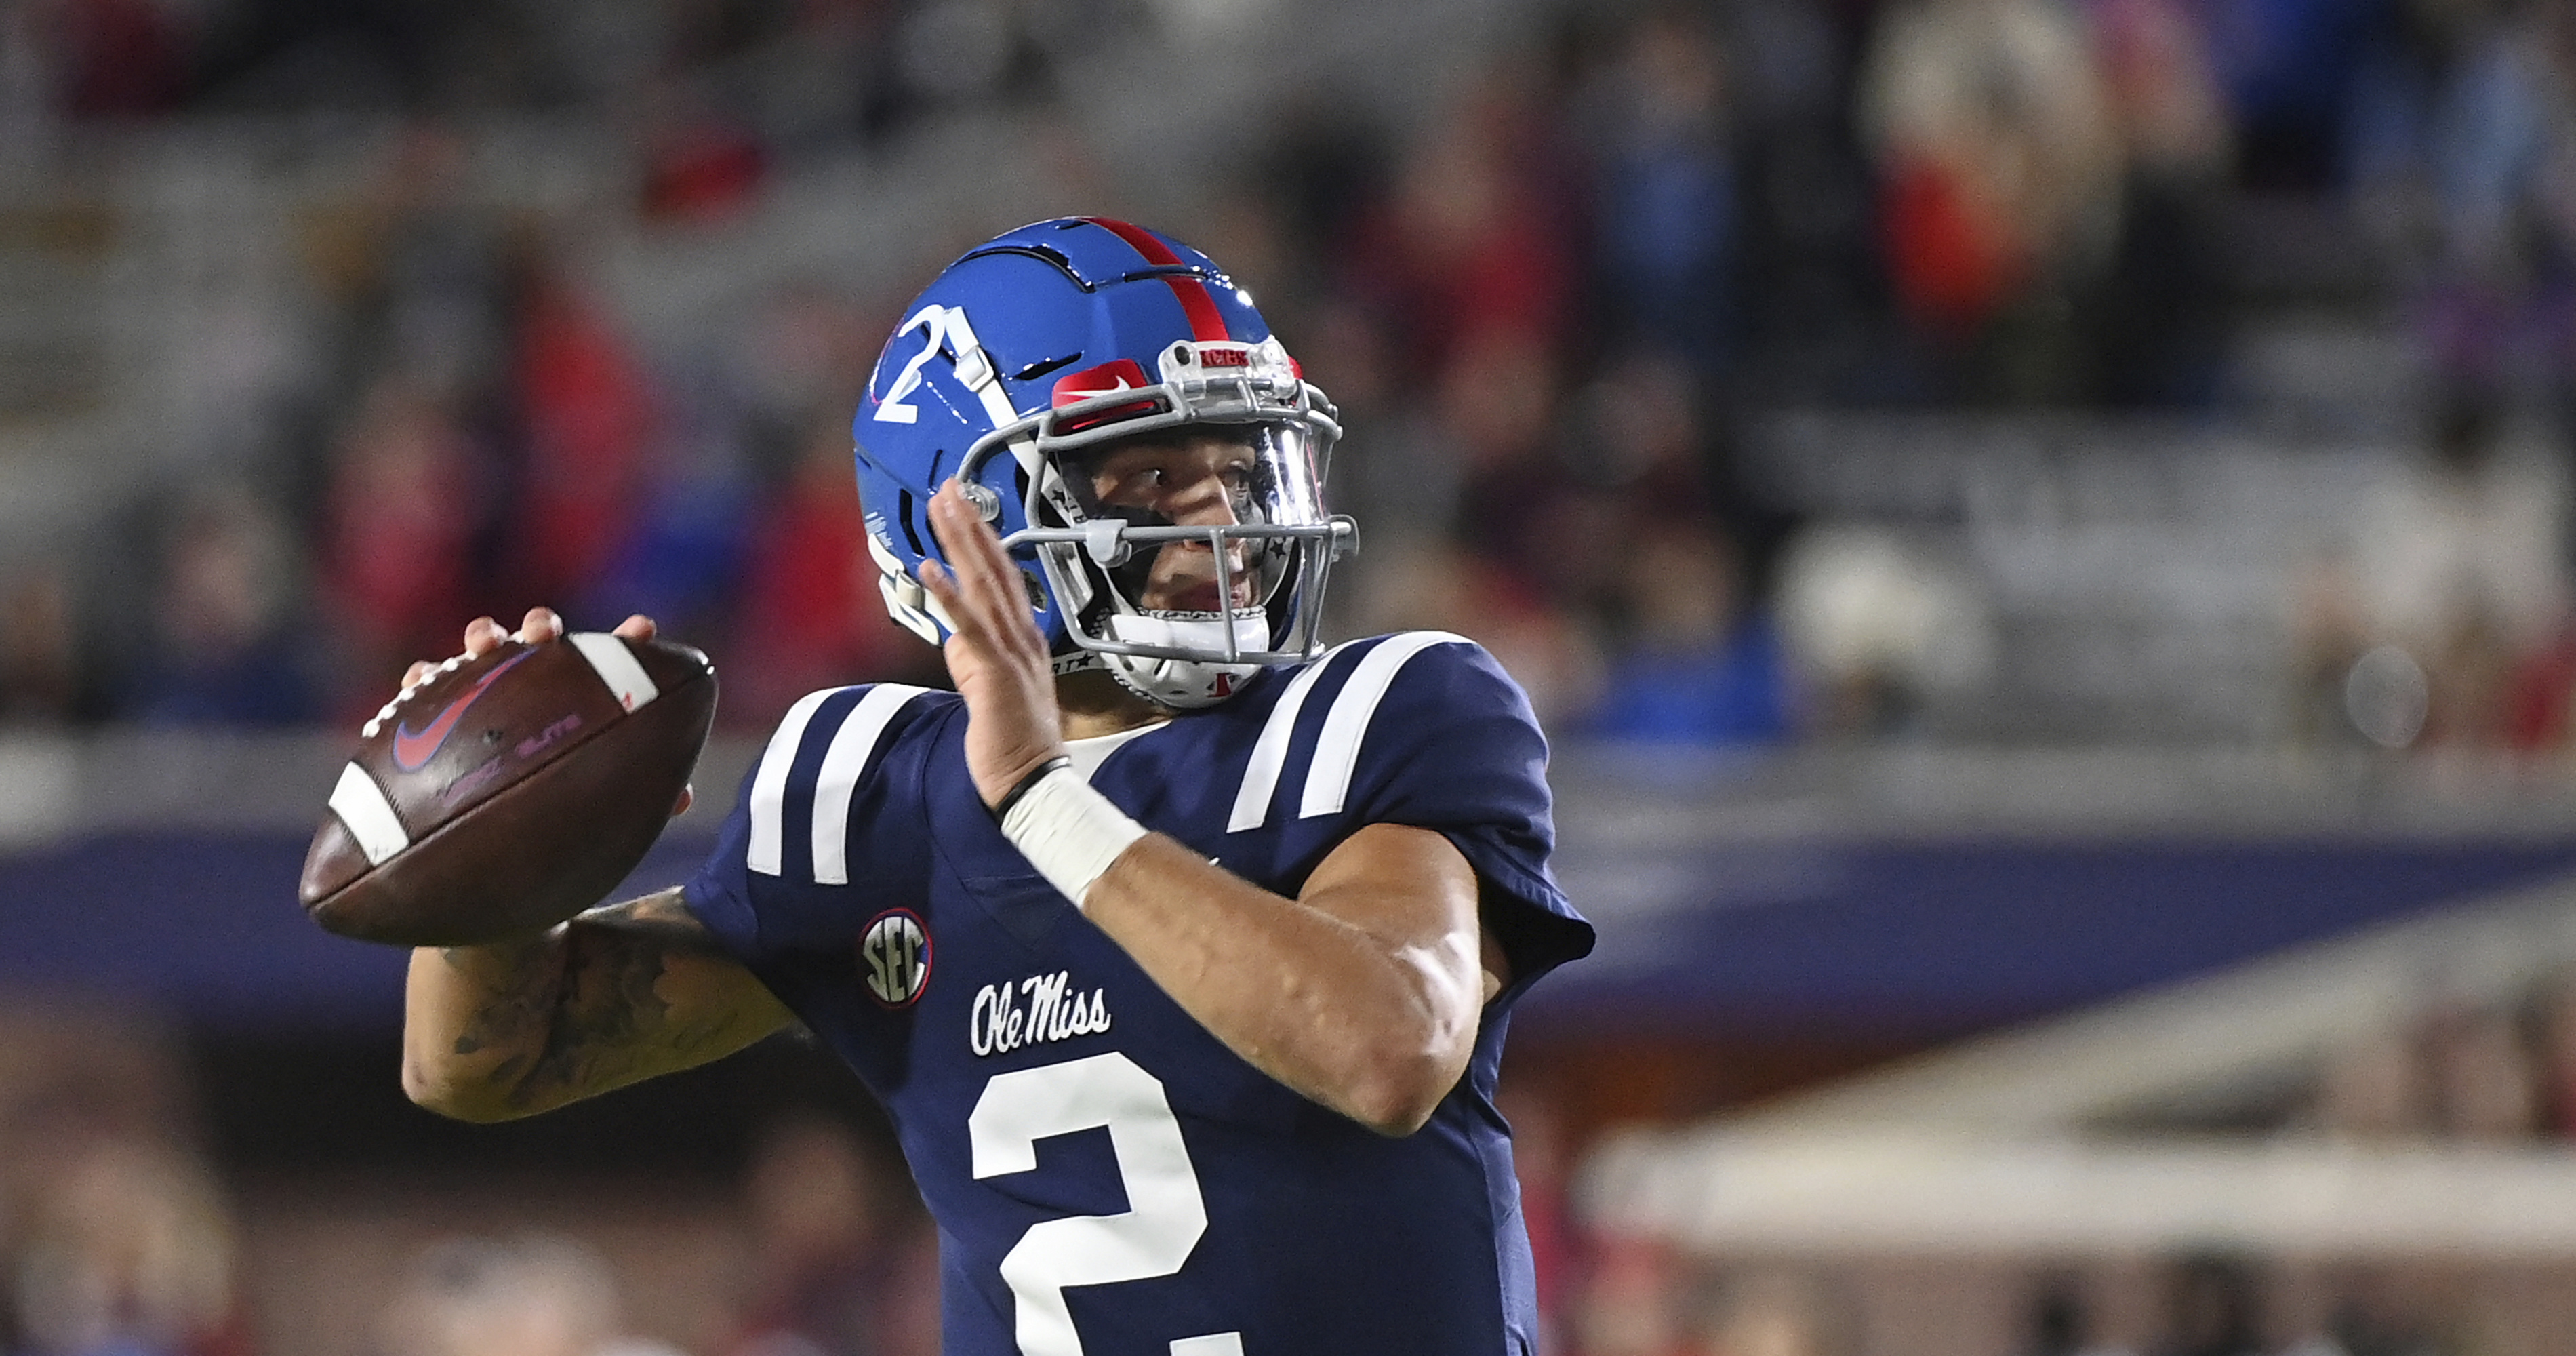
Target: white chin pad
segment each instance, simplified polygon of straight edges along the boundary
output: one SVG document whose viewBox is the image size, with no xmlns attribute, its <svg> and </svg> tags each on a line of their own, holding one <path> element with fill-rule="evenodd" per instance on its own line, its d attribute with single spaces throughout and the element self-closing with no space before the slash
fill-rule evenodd
<svg viewBox="0 0 2576 1356">
<path fill-rule="evenodd" d="M 1174 707 L 1206 706 L 1224 699 L 1261 668 L 1258 664 L 1159 658 L 1135 655 L 1103 654 L 1101 658 L 1125 684 L 1149 699 Z M 1221 654 L 1225 648 L 1228 622 L 1211 614 L 1119 614 L 1106 618 L 1111 638 L 1124 643 L 1192 649 L 1204 654 Z M 1230 620 L 1236 648 L 1243 653 L 1268 649 L 1268 617 L 1261 610 L 1253 609 L 1236 612 Z"/>
<path fill-rule="evenodd" d="M 1227 621 L 1212 613 L 1194 614 L 1116 614 L 1106 618 L 1112 638 L 1123 643 L 1192 649 L 1206 653 L 1221 653 L 1226 647 Z M 1236 648 L 1249 653 L 1268 649 L 1268 620 L 1264 611 L 1248 609 L 1234 613 L 1231 622 Z"/>
</svg>

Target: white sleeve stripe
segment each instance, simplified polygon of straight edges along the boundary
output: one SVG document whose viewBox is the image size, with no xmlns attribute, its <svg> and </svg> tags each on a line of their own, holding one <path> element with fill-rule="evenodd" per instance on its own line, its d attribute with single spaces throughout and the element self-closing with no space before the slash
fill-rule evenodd
<svg viewBox="0 0 2576 1356">
<path fill-rule="evenodd" d="M 1315 682 L 1346 645 L 1332 648 L 1296 674 L 1268 718 L 1254 746 L 1226 830 L 1229 834 L 1259 828 L 1266 820 L 1304 702 Z"/>
<path fill-rule="evenodd" d="M 818 774 L 811 829 L 814 880 L 821 885 L 846 885 L 849 881 L 847 857 L 848 820 L 856 786 L 887 726 L 907 703 L 928 689 L 891 683 L 874 686 L 856 705 L 834 735 Z"/>
<path fill-rule="evenodd" d="M 409 836 L 387 796 L 370 776 L 354 762 L 345 765 L 327 805 L 340 818 L 372 867 L 381 864 L 408 846 Z"/>
<path fill-rule="evenodd" d="M 567 637 L 587 660 L 624 709 L 630 713 L 652 702 L 658 695 L 658 688 L 635 658 L 624 640 L 610 633 L 574 633 Z"/>
<path fill-rule="evenodd" d="M 807 725 L 822 702 L 844 689 L 827 689 L 804 695 L 789 709 L 764 751 L 748 799 L 750 824 L 746 863 L 751 871 L 772 876 L 780 875 L 783 850 L 782 812 L 788 779 Z"/>
<path fill-rule="evenodd" d="M 1466 643 L 1465 638 L 1441 631 L 1406 632 L 1389 638 L 1364 654 L 1330 708 L 1311 759 L 1298 817 L 1310 818 L 1342 811 L 1347 798 L 1359 750 L 1373 715 L 1400 668 L 1418 652 L 1443 643 Z"/>
</svg>

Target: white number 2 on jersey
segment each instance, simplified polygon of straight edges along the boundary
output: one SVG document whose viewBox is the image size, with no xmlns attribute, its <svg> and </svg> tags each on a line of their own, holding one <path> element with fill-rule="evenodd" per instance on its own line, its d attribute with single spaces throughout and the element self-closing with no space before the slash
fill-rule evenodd
<svg viewBox="0 0 2576 1356">
<path fill-rule="evenodd" d="M 1083 1356 L 1063 1293 L 1070 1286 L 1106 1284 L 1168 1275 L 1180 1270 L 1206 1228 L 1206 1211 L 1193 1167 L 1161 1083 L 1121 1053 L 1112 1053 L 1000 1074 L 990 1079 L 968 1119 L 974 1177 L 981 1179 L 1035 1170 L 1038 1140 L 1106 1126 L 1131 1208 L 1122 1214 L 1066 1217 L 1033 1224 L 1003 1258 L 999 1272 L 1016 1298 L 1016 1339 L 1023 1356 Z M 1230 1332 L 1173 1341 L 1172 1356 L 1242 1356 L 1238 1335 Z"/>
</svg>

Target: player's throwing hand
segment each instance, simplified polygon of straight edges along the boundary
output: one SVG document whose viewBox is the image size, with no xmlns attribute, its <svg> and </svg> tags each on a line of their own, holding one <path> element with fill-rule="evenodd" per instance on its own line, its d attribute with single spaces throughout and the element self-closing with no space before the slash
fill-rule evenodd
<svg viewBox="0 0 2576 1356">
<path fill-rule="evenodd" d="M 562 637 L 566 628 L 560 616 L 549 607 L 532 607 L 524 614 L 521 627 L 516 633 L 504 632 L 498 622 L 490 616 L 479 617 L 468 623 L 463 636 L 463 656 L 470 660 L 489 653 L 507 640 L 534 645 Z M 632 614 L 613 629 L 614 634 L 639 643 L 652 640 L 658 634 L 656 621 L 642 614 Z M 400 686 L 405 692 L 428 680 L 440 667 L 436 661 L 421 660 L 410 664 Z M 672 812 L 673 818 L 686 812 L 694 802 L 693 787 L 685 785 Z"/>
<path fill-rule="evenodd" d="M 552 609 L 540 606 L 528 610 L 517 633 L 504 632 L 497 621 L 488 616 L 478 617 L 465 627 L 462 652 L 466 658 L 479 658 L 509 639 L 532 645 L 557 638 L 565 632 L 564 622 Z M 636 613 L 614 628 L 613 634 L 639 642 L 651 640 L 658 631 L 652 618 Z M 406 690 L 426 680 L 437 668 L 437 661 L 415 661 L 407 671 L 401 685 Z"/>
</svg>

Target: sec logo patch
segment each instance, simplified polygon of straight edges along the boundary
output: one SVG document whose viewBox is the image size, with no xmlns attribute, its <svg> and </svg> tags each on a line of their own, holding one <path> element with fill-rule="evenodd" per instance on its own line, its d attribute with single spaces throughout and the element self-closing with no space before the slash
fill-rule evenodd
<svg viewBox="0 0 2576 1356">
<path fill-rule="evenodd" d="M 920 919 L 910 911 L 897 909 L 876 916 L 862 934 L 858 946 L 864 986 L 879 1003 L 889 1007 L 907 1007 L 918 999 L 926 987 L 932 964 L 931 940 Z"/>
</svg>

